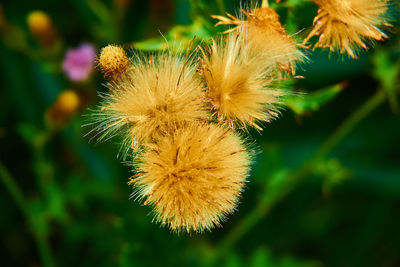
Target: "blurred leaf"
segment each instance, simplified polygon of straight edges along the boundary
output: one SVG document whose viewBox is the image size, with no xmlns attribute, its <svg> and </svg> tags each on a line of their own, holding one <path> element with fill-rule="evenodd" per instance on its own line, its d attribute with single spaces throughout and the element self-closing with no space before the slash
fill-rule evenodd
<svg viewBox="0 0 400 267">
<path fill-rule="evenodd" d="M 253 254 L 251 258 L 250 265 L 252 267 L 263 267 L 274 266 L 272 263 L 270 252 L 268 250 L 261 248 L 259 249 L 257 249 Z"/>
<path fill-rule="evenodd" d="M 148 51 L 153 51 L 169 49 L 177 51 L 182 51 L 188 49 L 194 38 L 196 37 L 195 42 L 206 41 L 213 37 L 212 36 L 211 31 L 210 33 L 198 19 L 189 25 L 177 25 L 172 28 L 165 36 L 157 38 L 153 38 L 138 42 L 133 43 L 134 48 L 141 50 Z"/>
<path fill-rule="evenodd" d="M 33 143 L 33 140 L 35 140 L 39 133 L 39 131 L 36 127 L 31 124 L 25 123 L 23 123 L 19 125 L 18 129 L 19 133 L 26 143 L 31 144 Z"/>
<path fill-rule="evenodd" d="M 43 147 L 48 140 L 49 136 L 50 133 L 46 131 L 40 131 L 38 128 L 31 124 L 27 123 L 22 123 L 18 125 L 18 131 L 19 133 L 26 143 L 32 146 L 32 148 L 39 149 L 43 148 Z"/>
<path fill-rule="evenodd" d="M 34 54 L 28 42 L 27 33 L 21 28 L 17 26 L 7 23 L 5 23 L 0 25 L 0 36 L 5 44 L 10 48 L 11 48 L 24 53 L 30 56 L 33 56 Z"/>
<path fill-rule="evenodd" d="M 323 185 L 323 191 L 325 196 L 329 195 L 334 187 L 339 185 L 343 183 L 343 182 L 351 177 L 351 171 L 342 165 L 339 160 L 335 159 L 324 160 L 319 162 L 314 165 L 315 167 L 313 171 L 315 175 L 320 176 L 324 178 Z"/>
<path fill-rule="evenodd" d="M 46 200 L 47 204 L 46 211 L 50 217 L 55 219 L 59 221 L 62 221 L 66 219 L 67 215 L 65 208 L 63 193 L 58 186 L 54 183 L 49 183 L 46 187 Z"/>
<path fill-rule="evenodd" d="M 343 89 L 343 84 L 339 84 L 324 88 L 312 93 L 308 94 L 299 94 L 291 95 L 287 96 L 284 100 L 284 104 L 293 110 L 297 115 L 303 115 L 309 112 L 316 111 L 324 104 L 336 97 Z"/>
<path fill-rule="evenodd" d="M 48 233 L 50 229 L 49 228 L 47 222 L 46 211 L 45 213 L 46 208 L 43 202 L 42 202 L 37 199 L 36 200 L 30 201 L 28 204 L 27 209 L 30 215 L 31 220 L 31 224 L 34 229 L 32 230 L 42 236 L 47 236 Z"/>
<path fill-rule="evenodd" d="M 251 257 L 250 264 L 251 267 L 314 267 L 319 266 L 321 265 L 314 261 L 303 261 L 290 257 L 285 256 L 281 258 L 276 259 L 272 257 L 271 253 L 268 249 L 261 247 L 255 251 Z"/>
<path fill-rule="evenodd" d="M 238 254 L 234 253 L 231 253 L 227 259 L 224 265 L 228 267 L 239 267 L 243 266 L 243 263 L 241 259 Z"/>
</svg>

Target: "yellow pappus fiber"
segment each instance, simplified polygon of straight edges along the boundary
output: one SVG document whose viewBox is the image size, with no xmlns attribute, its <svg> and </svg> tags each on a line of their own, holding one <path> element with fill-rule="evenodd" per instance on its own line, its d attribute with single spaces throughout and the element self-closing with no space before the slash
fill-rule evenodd
<svg viewBox="0 0 400 267">
<path fill-rule="evenodd" d="M 110 82 L 108 86 L 111 92 L 105 95 L 99 112 L 95 113 L 95 122 L 97 126 L 94 130 L 100 134 L 100 140 L 121 133 L 125 134 L 125 141 L 135 148 L 138 143 L 152 142 L 170 131 L 174 130 L 182 124 L 207 118 L 207 113 L 203 107 L 203 86 L 196 74 L 196 66 L 189 57 L 164 53 L 145 58 L 136 55 L 129 70 L 116 82 Z"/>
<path fill-rule="evenodd" d="M 154 144 L 148 145 L 147 151 L 142 155 L 137 167 L 139 172 L 131 183 L 138 187 L 134 194 L 146 201 L 143 203 L 153 206 L 156 220 L 164 225 L 168 225 L 171 230 L 179 232 L 185 229 L 187 232 L 209 230 L 223 222 L 227 215 L 234 211 L 249 172 L 250 157 L 241 140 L 232 130 L 212 124 L 202 123 L 193 123 L 181 128 L 170 134 L 162 137 Z"/>
<path fill-rule="evenodd" d="M 332 51 L 340 51 L 340 53 L 347 52 L 350 57 L 356 58 L 356 50 L 360 47 L 368 50 L 366 42 L 376 40 L 380 41 L 388 37 L 380 28 L 390 26 L 385 20 L 386 12 L 388 8 L 386 0 L 313 0 L 319 7 L 318 14 L 314 20 L 314 27 L 307 37 L 304 41 L 305 44 L 311 37 L 319 35 L 319 39 L 314 47 L 328 48 Z"/>
<path fill-rule="evenodd" d="M 273 9 L 266 6 L 247 10 L 240 10 L 243 15 L 239 18 L 227 13 L 228 18 L 214 15 L 213 18 L 220 20 L 216 25 L 237 25 L 235 28 L 225 31 L 225 33 L 234 32 L 243 36 L 246 41 L 253 47 L 255 54 L 260 52 L 269 56 L 270 60 L 274 60 L 275 62 L 281 70 L 294 74 L 295 70 L 295 64 L 302 61 L 305 57 L 303 53 L 299 49 L 299 45 L 286 32 L 279 20 L 279 16 Z"/>
<path fill-rule="evenodd" d="M 102 49 L 98 58 L 97 61 L 98 66 L 103 73 L 105 77 L 111 79 L 115 79 L 119 78 L 123 74 L 124 74 L 130 65 L 130 61 L 125 52 L 123 48 L 113 45 L 108 45 Z"/>
<path fill-rule="evenodd" d="M 232 128 L 239 127 L 253 126 L 260 130 L 263 129 L 256 123 L 261 122 L 270 122 L 271 119 L 278 117 L 278 106 L 280 102 L 279 97 L 283 95 L 283 91 L 272 88 L 274 77 L 274 62 L 270 61 L 268 56 L 261 53 L 257 55 L 252 52 L 252 49 L 240 36 L 229 34 L 225 40 L 218 41 L 214 41 L 212 45 L 203 52 L 203 57 L 201 65 L 201 74 L 206 83 L 206 99 L 215 116 L 221 123 L 230 125 Z"/>
</svg>

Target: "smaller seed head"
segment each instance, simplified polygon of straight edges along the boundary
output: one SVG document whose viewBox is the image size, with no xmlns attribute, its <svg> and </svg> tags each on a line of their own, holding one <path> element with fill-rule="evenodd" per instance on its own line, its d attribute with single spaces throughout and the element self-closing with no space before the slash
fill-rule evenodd
<svg viewBox="0 0 400 267">
<path fill-rule="evenodd" d="M 125 52 L 121 47 L 113 45 L 108 45 L 102 49 L 100 55 L 98 59 L 98 65 L 101 70 L 106 78 L 114 79 L 118 77 L 126 71 L 129 66 L 130 62 Z"/>
</svg>

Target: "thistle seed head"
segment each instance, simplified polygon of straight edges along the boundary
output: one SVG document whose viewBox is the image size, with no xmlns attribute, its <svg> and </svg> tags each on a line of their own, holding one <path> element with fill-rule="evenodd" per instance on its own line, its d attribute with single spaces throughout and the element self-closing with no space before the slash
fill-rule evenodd
<svg viewBox="0 0 400 267">
<path fill-rule="evenodd" d="M 244 184 L 248 175 L 250 159 L 241 139 L 230 130 L 213 124 L 196 123 L 187 125 L 170 134 L 163 136 L 154 145 L 149 145 L 138 165 L 139 173 L 133 183 L 137 188 L 137 194 L 148 204 L 154 207 L 156 221 L 169 225 L 171 230 L 178 231 L 184 230 L 189 231 L 198 231 L 209 230 L 215 226 L 219 226 L 226 216 L 234 211 Z"/>
<path fill-rule="evenodd" d="M 270 61 L 274 61 L 277 67 L 285 73 L 289 73 L 294 74 L 295 70 L 295 65 L 303 60 L 305 57 L 299 49 L 299 45 L 286 32 L 279 20 L 279 16 L 275 11 L 275 10 L 266 6 L 249 10 L 241 10 L 243 16 L 239 18 L 229 14 L 227 14 L 229 18 L 221 16 L 211 16 L 214 18 L 220 20 L 216 25 L 236 25 L 236 27 L 224 32 L 234 32 L 239 35 L 253 48 L 253 52 L 256 54 L 262 53 L 268 55 Z"/>
<path fill-rule="evenodd" d="M 315 43 L 314 48 L 328 48 L 332 51 L 338 51 L 341 53 L 347 53 L 351 58 L 356 58 L 358 48 L 368 49 L 367 44 L 375 40 L 380 41 L 386 39 L 387 35 L 381 30 L 391 25 L 386 22 L 387 0 L 313 0 L 319 7 L 318 14 L 314 20 L 314 27 L 307 37 L 304 41 L 305 44 L 312 36 L 319 36 L 319 40 Z"/>
<path fill-rule="evenodd" d="M 174 131 L 177 127 L 188 122 L 203 120 L 208 116 L 203 107 L 203 87 L 196 74 L 196 67 L 192 59 L 165 53 L 146 59 L 138 57 L 124 76 L 117 82 L 109 82 L 110 93 L 104 96 L 104 100 L 99 111 L 96 115 L 97 127 L 98 132 L 102 134 L 101 138 L 119 133 L 125 133 L 125 137 L 134 149 L 138 143 L 148 143 L 156 140 L 170 131 Z"/>
<path fill-rule="evenodd" d="M 280 102 L 279 98 L 283 93 L 283 91 L 272 88 L 273 77 L 275 68 L 275 64 L 264 54 L 255 55 L 247 42 L 236 35 L 229 34 L 225 40 L 214 42 L 210 48 L 208 48 L 209 53 L 203 51 L 203 58 L 201 68 L 201 72 L 206 84 L 206 99 L 215 118 L 221 123 L 229 125 L 233 128 L 236 126 L 240 127 L 253 126 L 262 131 L 262 128 L 256 123 L 265 121 L 268 122 L 273 118 L 278 116 L 277 110 L 277 106 Z"/>
</svg>

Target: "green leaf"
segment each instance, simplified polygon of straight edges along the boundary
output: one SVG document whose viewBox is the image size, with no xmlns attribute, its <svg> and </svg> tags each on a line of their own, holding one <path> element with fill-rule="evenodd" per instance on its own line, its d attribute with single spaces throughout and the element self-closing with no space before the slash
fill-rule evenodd
<svg viewBox="0 0 400 267">
<path fill-rule="evenodd" d="M 64 221 L 67 217 L 67 213 L 65 207 L 63 192 L 62 191 L 58 185 L 54 183 L 49 183 L 46 187 L 46 200 L 47 204 L 46 211 L 48 215 L 55 219 L 59 221 Z"/>
<path fill-rule="evenodd" d="M 196 20 L 193 24 L 187 25 L 177 25 L 172 28 L 165 36 L 161 36 L 158 38 L 153 38 L 138 42 L 133 43 L 133 46 L 137 49 L 147 51 L 156 51 L 161 50 L 170 49 L 174 51 L 182 51 L 185 49 L 189 48 L 189 47 L 195 37 L 195 42 L 206 41 L 212 37 L 212 33 L 205 28 L 203 24 L 200 20 Z"/>
<path fill-rule="evenodd" d="M 269 251 L 261 247 L 254 252 L 251 258 L 250 265 L 250 266 L 255 267 L 264 267 L 273 266 L 272 259 L 271 261 L 271 256 Z"/>
<path fill-rule="evenodd" d="M 50 231 L 46 214 L 45 210 L 45 206 L 44 203 L 37 199 L 35 199 L 27 203 L 27 209 L 29 213 L 30 223 L 33 231 L 41 236 L 47 236 L 49 232 Z"/>
<path fill-rule="evenodd" d="M 284 100 L 284 104 L 294 111 L 296 114 L 301 115 L 314 111 L 317 111 L 322 105 L 335 98 L 343 89 L 343 84 L 336 84 L 336 85 L 324 88 L 310 94 L 298 94 L 287 96 Z"/>
</svg>

